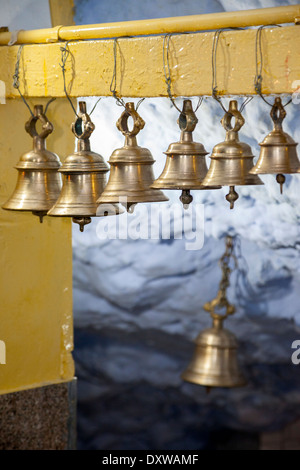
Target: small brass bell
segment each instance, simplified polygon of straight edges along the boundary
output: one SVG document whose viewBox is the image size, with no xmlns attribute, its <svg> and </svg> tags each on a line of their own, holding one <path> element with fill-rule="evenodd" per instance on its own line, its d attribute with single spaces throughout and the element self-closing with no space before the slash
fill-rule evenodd
<svg viewBox="0 0 300 470">
<path fill-rule="evenodd" d="M 57 201 L 48 213 L 49 216 L 64 217 L 72 217 L 73 222 L 78 223 L 81 232 L 84 230 L 84 226 L 91 222 L 91 217 L 96 216 L 97 210 L 97 200 L 104 188 L 106 183 L 106 174 L 109 170 L 108 166 L 101 155 L 91 151 L 89 139 L 95 127 L 86 111 L 86 103 L 82 101 L 78 103 L 80 111 L 76 120 L 72 125 L 72 131 L 78 140 L 77 151 L 66 158 L 60 170 L 59 170 L 64 176 L 63 188 Z M 106 207 L 102 215 L 115 215 L 120 213 L 119 206 L 111 204 Z"/>
<path fill-rule="evenodd" d="M 168 151 L 164 152 L 167 156 L 166 163 L 163 171 L 159 178 L 155 180 L 151 187 L 161 189 L 181 189 L 182 193 L 180 199 L 185 207 L 189 205 L 193 199 L 190 193 L 192 189 L 204 190 L 213 189 L 220 189 L 222 186 L 203 186 L 202 183 L 208 171 L 206 164 L 205 157 L 208 153 L 202 144 L 194 142 L 192 133 L 196 126 L 198 120 L 193 110 L 191 100 L 184 100 L 182 111 L 177 122 L 181 131 L 180 141 L 169 145 Z"/>
<path fill-rule="evenodd" d="M 23 154 L 15 168 L 18 170 L 18 178 L 15 190 L 12 195 L 2 207 L 4 210 L 26 211 L 30 211 L 39 217 L 41 222 L 49 209 L 51 208 L 59 196 L 62 184 L 61 175 L 58 173 L 61 163 L 58 156 L 46 149 L 46 144 L 45 140 L 49 134 L 53 132 L 53 126 L 44 114 L 42 105 L 36 105 L 34 108 L 34 115 L 32 115 L 25 125 L 25 130 L 33 139 L 33 150 Z M 40 121 L 42 125 L 42 132 L 38 134 L 36 128 L 37 121 Z"/>
<path fill-rule="evenodd" d="M 109 180 L 103 192 L 97 202 L 100 204 L 121 202 L 125 206 L 128 211 L 132 211 L 132 206 L 141 202 L 154 202 L 167 201 L 168 199 L 160 190 L 150 188 L 154 181 L 154 176 L 152 167 L 155 162 L 149 150 L 138 146 L 136 136 L 139 132 L 144 127 L 145 123 L 136 111 L 134 107 L 134 103 L 129 102 L 121 116 L 117 122 L 117 127 L 125 137 L 125 145 L 121 148 L 115 150 L 112 154 L 109 160 L 111 167 Z M 130 116 L 133 120 L 133 128 L 130 132 L 128 128 L 128 120 Z"/>
<path fill-rule="evenodd" d="M 234 188 L 237 185 L 262 185 L 263 183 L 260 178 L 256 175 L 249 173 L 253 166 L 253 156 L 251 148 L 248 144 L 239 141 L 238 132 L 244 124 L 244 119 L 237 107 L 237 101 L 231 100 L 229 106 L 229 110 L 225 114 L 221 122 L 226 131 L 226 136 L 225 141 L 218 144 L 214 148 L 211 157 L 211 164 L 207 174 L 203 182 L 204 186 L 218 185 L 231 187 L 229 193 L 225 196 L 230 205 L 230 209 L 233 209 L 234 203 L 239 197 Z M 235 124 L 232 128 L 231 121 L 234 116 L 235 120 Z"/>
<path fill-rule="evenodd" d="M 223 328 L 223 323 L 226 318 L 235 312 L 235 307 L 227 301 L 226 292 L 229 285 L 229 278 L 231 270 L 229 263 L 232 258 L 236 265 L 237 261 L 233 251 L 233 238 L 229 235 L 226 239 L 226 249 L 220 261 L 222 268 L 222 276 L 218 293 L 215 299 L 205 304 L 203 308 L 210 313 L 213 323 L 212 327 L 201 332 L 196 339 L 196 348 L 193 359 L 187 369 L 182 375 L 183 380 L 207 387 L 207 391 L 212 387 L 237 387 L 245 385 L 246 381 L 239 368 L 237 357 L 237 342 L 235 336 L 228 330 Z"/>
<path fill-rule="evenodd" d="M 282 194 L 282 188 L 285 181 L 284 173 L 287 174 L 296 173 L 300 171 L 300 164 L 298 159 L 296 147 L 297 143 L 286 133 L 282 130 L 282 123 L 286 115 L 286 113 L 281 101 L 281 97 L 276 97 L 270 113 L 274 126 L 272 131 L 268 134 L 260 145 L 261 149 L 259 158 L 255 166 L 250 171 L 251 174 L 276 174 L 276 180 L 280 185 L 280 191 Z"/>
</svg>

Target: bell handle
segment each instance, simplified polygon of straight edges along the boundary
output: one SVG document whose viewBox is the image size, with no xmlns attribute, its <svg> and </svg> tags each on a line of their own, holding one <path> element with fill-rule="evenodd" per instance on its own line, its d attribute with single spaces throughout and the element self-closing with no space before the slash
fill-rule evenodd
<svg viewBox="0 0 300 470">
<path fill-rule="evenodd" d="M 210 313 L 210 316 L 214 319 L 218 320 L 218 319 L 222 320 L 226 319 L 230 315 L 234 314 L 235 310 L 235 306 L 231 304 L 225 298 L 221 303 L 219 298 L 218 297 L 216 298 L 211 301 L 204 304 L 203 308 Z M 225 310 L 226 309 L 224 314 L 220 314 L 215 312 L 216 307 L 225 307 Z"/>
<path fill-rule="evenodd" d="M 238 132 L 241 128 L 244 125 L 245 121 L 242 115 L 238 109 L 230 109 L 229 107 L 229 109 L 225 114 L 221 121 L 222 124 L 226 131 L 229 131 Z M 231 123 L 232 118 L 235 118 L 235 124 L 233 127 Z"/>
<path fill-rule="evenodd" d="M 191 100 L 184 100 L 183 104 L 183 108 L 181 113 L 177 121 L 181 131 L 186 132 L 193 132 L 198 122 L 198 120 L 194 111 L 192 107 L 192 103 Z"/>
<path fill-rule="evenodd" d="M 28 134 L 33 138 L 38 138 L 43 140 L 47 138 L 53 131 L 53 127 L 52 123 L 48 120 L 46 116 L 43 112 L 43 106 L 41 105 L 35 105 L 34 108 L 34 113 L 25 124 L 25 129 Z M 40 121 L 42 125 L 42 130 L 39 135 L 36 129 L 37 120 L 38 121 Z"/>
<path fill-rule="evenodd" d="M 88 140 L 95 128 L 94 124 L 91 120 L 89 115 L 87 114 L 86 109 L 86 102 L 80 100 L 79 105 L 79 112 L 76 120 L 73 122 L 71 127 L 72 131 L 77 139 L 84 140 Z"/>
<path fill-rule="evenodd" d="M 270 113 L 271 118 L 274 124 L 274 128 L 277 129 L 282 129 L 282 123 L 284 119 L 286 116 L 286 112 L 282 104 L 281 98 L 280 97 L 276 97 Z"/>
<path fill-rule="evenodd" d="M 137 135 L 145 126 L 145 122 L 137 112 L 134 107 L 134 103 L 130 102 L 126 103 L 124 112 L 121 115 L 116 124 L 118 129 L 124 136 L 129 137 L 133 137 Z M 133 120 L 133 126 L 132 130 L 129 130 L 128 125 L 128 120 L 130 116 Z"/>
</svg>

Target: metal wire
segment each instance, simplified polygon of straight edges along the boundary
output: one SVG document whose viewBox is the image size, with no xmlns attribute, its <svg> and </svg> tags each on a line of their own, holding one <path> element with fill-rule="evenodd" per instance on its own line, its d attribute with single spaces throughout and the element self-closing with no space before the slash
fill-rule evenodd
<svg viewBox="0 0 300 470">
<path fill-rule="evenodd" d="M 118 38 L 115 38 L 114 41 L 113 49 L 114 57 L 114 63 L 113 74 L 110 86 L 110 90 L 112 94 L 115 99 L 118 106 L 122 106 L 126 109 L 126 104 L 122 97 L 118 96 L 118 94 L 116 90 L 117 80 L 117 47 L 119 47 L 118 42 Z M 136 111 L 137 111 L 139 107 L 145 99 L 146 98 L 141 98 L 138 102 L 136 106 Z"/>
<path fill-rule="evenodd" d="M 181 33 L 168 33 L 164 35 L 163 44 L 163 66 L 165 78 L 165 82 L 167 86 L 167 92 L 170 100 L 179 113 L 185 115 L 185 114 L 176 104 L 174 98 L 172 94 L 171 87 L 172 82 L 171 77 L 170 65 L 169 60 L 170 40 L 173 35 L 186 34 L 191 34 L 188 32 L 185 32 Z M 199 97 L 199 99 L 196 107 L 194 112 L 196 112 L 199 108 L 202 103 L 203 99 L 203 97 Z"/>
<path fill-rule="evenodd" d="M 113 74 L 110 86 L 110 90 L 112 94 L 116 101 L 117 105 L 121 106 L 126 107 L 126 104 L 122 98 L 118 96 L 116 89 L 117 79 L 117 54 L 118 38 L 115 38 L 114 41 L 113 47 L 114 59 L 114 63 Z"/>
<path fill-rule="evenodd" d="M 71 53 L 71 52 L 68 45 L 70 41 L 67 41 L 64 46 L 60 48 L 61 52 L 61 63 L 59 63 L 60 66 L 62 70 L 63 79 L 64 87 L 64 92 L 73 110 L 74 114 L 78 117 L 79 117 L 70 97 L 67 91 L 66 78 L 65 73 L 66 75 L 66 65 L 68 58 Z M 87 113 L 91 116 L 95 109 L 101 99 L 101 97 L 99 97 L 92 109 L 90 113 Z"/>
<path fill-rule="evenodd" d="M 260 26 L 257 30 L 255 44 L 255 53 L 256 69 L 256 73 L 254 81 L 254 87 L 256 92 L 263 100 L 267 104 L 272 108 L 273 104 L 269 103 L 265 98 L 262 93 L 262 84 L 263 76 L 262 78 L 263 63 L 262 42 L 261 38 L 262 34 L 262 30 L 267 27 L 282 27 L 278 24 L 272 24 L 270 25 L 264 25 Z M 284 107 L 291 103 L 292 99 L 291 99 L 284 105 Z M 260 61 L 260 65 L 258 65 L 258 54 Z"/>
<path fill-rule="evenodd" d="M 59 64 L 62 70 L 64 88 L 64 92 L 73 110 L 74 114 L 78 117 L 79 117 L 70 97 L 67 91 L 66 80 L 65 74 L 66 72 L 66 63 L 70 54 L 71 53 L 69 48 L 68 45 L 70 41 L 67 41 L 63 47 L 60 47 L 61 53 L 61 61 Z"/>
<path fill-rule="evenodd" d="M 250 97 L 247 97 L 241 105 L 240 108 L 240 113 L 242 113 L 246 106 L 253 100 L 253 96 L 248 96 Z"/>
<path fill-rule="evenodd" d="M 223 104 L 221 100 L 220 96 L 218 96 L 217 77 L 216 57 L 217 53 L 217 48 L 219 40 L 220 35 L 223 31 L 230 30 L 243 30 L 243 28 L 235 27 L 228 28 L 222 28 L 216 31 L 214 35 L 213 41 L 212 54 L 212 97 L 218 102 L 225 113 L 228 113 L 228 111 Z M 240 107 L 241 114 L 249 102 L 254 98 L 252 97 L 247 97 Z"/>
<path fill-rule="evenodd" d="M 30 107 L 29 103 L 27 102 L 25 98 L 21 92 L 20 88 L 19 75 L 19 71 L 21 56 L 23 48 L 23 45 L 20 45 L 17 54 L 17 58 L 15 67 L 15 71 L 13 77 L 13 87 L 17 89 L 19 93 L 21 98 L 28 109 L 32 117 L 34 114 Z"/>
<path fill-rule="evenodd" d="M 17 58 L 15 67 L 15 71 L 13 77 L 13 87 L 17 89 L 24 103 L 28 109 L 31 115 L 31 116 L 35 116 L 29 104 L 22 93 L 20 89 L 19 72 L 21 58 L 22 52 L 24 45 L 20 45 L 17 54 Z M 44 113 L 46 115 L 49 106 L 56 98 L 53 97 L 47 102 Z"/>
</svg>

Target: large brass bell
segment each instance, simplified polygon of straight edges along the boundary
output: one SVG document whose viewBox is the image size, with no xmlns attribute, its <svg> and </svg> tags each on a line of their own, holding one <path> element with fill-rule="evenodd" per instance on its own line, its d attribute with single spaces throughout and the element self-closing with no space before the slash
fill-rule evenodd
<svg viewBox="0 0 300 470">
<path fill-rule="evenodd" d="M 129 102 L 121 116 L 117 122 L 117 127 L 125 137 L 125 143 L 123 147 L 115 150 L 112 154 L 109 160 L 111 167 L 109 180 L 103 192 L 98 200 L 98 204 L 115 203 L 120 202 L 125 206 L 128 211 L 132 210 L 132 206 L 141 202 L 154 202 L 167 201 L 168 199 L 160 190 L 150 188 L 154 181 L 154 176 L 152 167 L 155 162 L 149 150 L 141 147 L 137 145 L 136 136 L 139 132 L 144 127 L 145 123 L 134 108 L 134 103 Z M 133 120 L 133 126 L 132 130 L 128 130 L 128 120 L 131 116 Z"/>
<path fill-rule="evenodd" d="M 231 187 L 229 193 L 225 197 L 230 204 L 230 208 L 233 209 L 234 203 L 239 197 L 234 187 L 238 185 L 262 185 L 263 183 L 260 178 L 256 175 L 249 173 L 253 166 L 253 156 L 251 148 L 248 144 L 239 141 L 238 132 L 244 124 L 244 119 L 237 107 L 237 101 L 231 100 L 229 106 L 229 110 L 225 114 L 221 122 L 226 131 L 226 136 L 225 141 L 218 144 L 214 147 L 211 157 L 211 164 L 203 183 L 204 186 L 218 185 Z M 235 124 L 232 128 L 231 121 L 235 117 Z"/>
<path fill-rule="evenodd" d="M 48 213 L 49 216 L 64 217 L 72 217 L 73 222 L 78 223 L 81 232 L 85 225 L 90 223 L 93 216 L 100 215 L 97 211 L 97 200 L 105 187 L 106 181 L 106 174 L 109 170 L 108 166 L 101 155 L 91 151 L 89 139 L 95 127 L 86 111 L 86 103 L 82 101 L 79 104 L 79 110 L 78 117 L 72 125 L 72 131 L 78 140 L 77 151 L 67 157 L 59 171 L 64 175 L 63 187 L 60 195 L 56 203 Z M 111 204 L 106 206 L 105 209 L 101 215 L 117 215 L 120 211 L 119 206 Z"/>
<path fill-rule="evenodd" d="M 234 259 L 235 263 L 238 263 L 233 252 L 233 238 L 229 236 L 226 239 L 226 249 L 220 261 L 222 268 L 222 278 L 220 282 L 220 287 L 216 298 L 211 301 L 206 303 L 203 308 L 210 313 L 213 322 L 212 327 L 201 332 L 196 339 L 196 348 L 193 359 L 186 370 L 181 377 L 186 381 L 207 387 L 207 391 L 212 387 L 236 387 L 245 385 L 246 381 L 239 367 L 237 356 L 237 342 L 235 336 L 228 330 L 222 327 L 224 320 L 235 312 L 235 307 L 227 301 L 226 292 L 229 285 L 229 277 L 231 270 L 229 265 L 230 259 Z"/>
<path fill-rule="evenodd" d="M 222 327 L 225 316 L 214 315 L 213 319 L 213 323 L 212 327 L 201 332 L 196 339 L 196 348 L 193 359 L 186 370 L 182 375 L 183 380 L 207 387 L 237 387 L 245 385 L 246 381 L 239 368 L 237 357 L 237 342 L 235 336 L 228 330 Z"/>
<path fill-rule="evenodd" d="M 202 183 L 208 171 L 206 164 L 205 157 L 208 153 L 202 144 L 193 141 L 193 132 L 197 124 L 198 120 L 193 110 L 191 100 L 184 100 L 182 111 L 177 122 L 181 131 L 180 141 L 169 145 L 168 151 L 164 152 L 167 156 L 166 163 L 163 171 L 159 178 L 155 180 L 151 187 L 161 189 L 181 189 L 182 193 L 180 199 L 185 208 L 194 200 L 189 190 L 196 189 L 201 190 L 218 189 L 222 186 L 203 186 Z"/>
<path fill-rule="evenodd" d="M 36 105 L 34 108 L 34 115 L 32 115 L 25 125 L 25 130 L 33 139 L 33 150 L 23 154 L 15 168 L 18 170 L 18 177 L 16 187 L 13 193 L 6 203 L 2 207 L 2 209 L 20 211 L 30 211 L 39 217 L 41 222 L 49 209 L 51 208 L 59 196 L 62 184 L 61 175 L 57 172 L 61 164 L 58 156 L 46 149 L 46 144 L 45 140 L 49 134 L 53 132 L 53 126 L 44 114 L 42 105 Z M 42 130 L 39 135 L 36 129 L 37 121 L 40 121 L 42 125 Z"/>
<path fill-rule="evenodd" d="M 282 130 L 282 123 L 286 115 L 286 113 L 281 101 L 281 97 L 276 97 L 270 113 L 274 126 L 272 131 L 268 134 L 260 145 L 261 149 L 259 158 L 255 166 L 250 171 L 251 174 L 277 174 L 276 179 L 280 186 L 281 194 L 285 178 L 284 174 L 297 173 L 300 169 L 300 164 L 298 159 L 296 147 L 297 143 L 286 133 Z"/>
</svg>

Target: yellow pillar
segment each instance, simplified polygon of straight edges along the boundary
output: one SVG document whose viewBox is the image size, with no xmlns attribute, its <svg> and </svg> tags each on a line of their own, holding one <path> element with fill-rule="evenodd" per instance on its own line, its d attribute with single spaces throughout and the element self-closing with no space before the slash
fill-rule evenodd
<svg viewBox="0 0 300 470">
<path fill-rule="evenodd" d="M 72 263 L 71 220 L 46 217 L 41 225 L 39 219 L 30 213 L 6 211 L 0 209 L 0 256 L 1 260 L 0 283 L 0 341 L 4 341 L 6 352 L 6 364 L 0 364 L 0 394 L 32 388 L 71 380 L 74 375 L 74 366 L 71 353 L 73 348 L 72 303 Z M 14 168 L 21 154 L 32 148 L 32 140 L 25 131 L 24 125 L 29 116 L 28 110 L 20 99 L 10 100 L 0 106 L 0 205 L 8 199 L 15 187 L 17 172 Z M 74 117 L 69 103 L 64 98 L 51 103 L 47 116 L 54 125 L 54 132 L 47 140 L 47 148 L 58 154 L 62 160 L 74 149 L 74 139 L 69 127 Z M 47 100 L 40 98 L 34 100 L 34 104 L 45 104 Z"/>
</svg>

